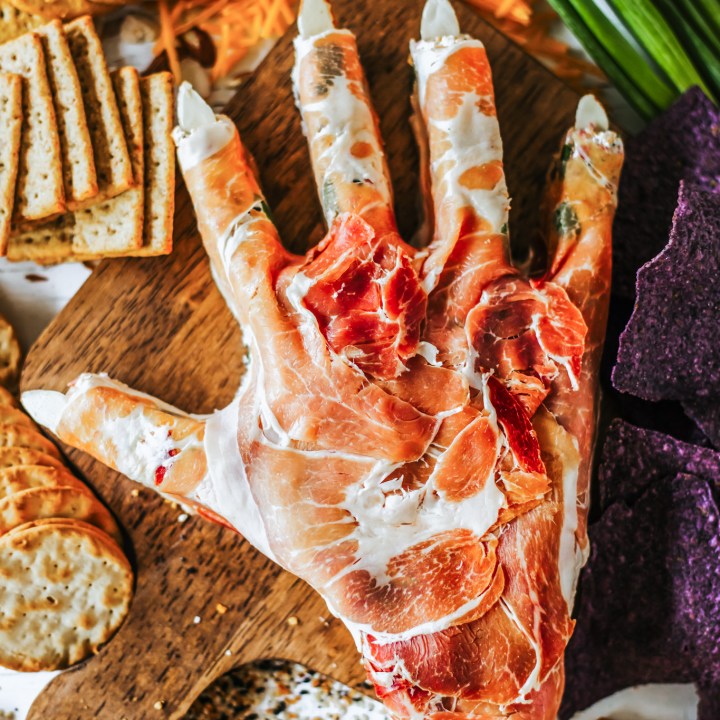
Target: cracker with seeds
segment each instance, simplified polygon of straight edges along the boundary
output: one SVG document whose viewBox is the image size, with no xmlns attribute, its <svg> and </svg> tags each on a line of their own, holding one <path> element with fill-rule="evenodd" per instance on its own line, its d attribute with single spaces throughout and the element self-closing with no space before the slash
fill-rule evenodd
<svg viewBox="0 0 720 720">
<path fill-rule="evenodd" d="M 0 71 L 20 75 L 23 81 L 23 122 L 13 217 L 13 225 L 21 226 L 25 223 L 55 216 L 65 211 L 65 199 L 62 176 L 62 167 L 59 136 L 41 39 L 37 33 L 31 32 L 0 46 Z"/>
<path fill-rule="evenodd" d="M 53 97 L 59 134 L 62 160 L 64 187 L 67 207 L 72 210 L 99 194 L 92 146 L 81 93 L 80 83 L 68 42 L 62 24 L 59 20 L 55 20 L 37 30 L 42 42 L 46 60 L 46 67 Z"/>
<path fill-rule="evenodd" d="M 0 537 L 0 665 L 19 671 L 55 670 L 67 667 L 96 652 L 117 631 L 128 612 L 133 588 L 132 570 L 121 550 L 111 539 L 89 528 L 74 523 L 66 525 L 53 523 L 37 525 Z"/>
<path fill-rule="evenodd" d="M 10 234 L 21 143 L 22 117 L 22 80 L 19 75 L 5 74 L 0 74 L 0 126 L 3 130 L 3 141 L 0 145 L 0 256 L 5 255 Z"/>
<path fill-rule="evenodd" d="M 0 470 L 0 500 L 8 496 L 25 490 L 42 487 L 73 487 L 82 493 L 87 491 L 86 486 L 66 469 L 39 465 L 19 465 Z"/>
</svg>

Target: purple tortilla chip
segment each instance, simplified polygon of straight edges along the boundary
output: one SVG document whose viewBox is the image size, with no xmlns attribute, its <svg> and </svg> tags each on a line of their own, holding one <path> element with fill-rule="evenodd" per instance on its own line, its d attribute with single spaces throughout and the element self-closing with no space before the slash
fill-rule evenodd
<svg viewBox="0 0 720 720">
<path fill-rule="evenodd" d="M 598 477 L 601 512 L 618 500 L 630 501 L 664 477 L 686 474 L 693 475 L 707 480 L 720 490 L 720 452 L 683 442 L 662 433 L 636 427 L 621 420 L 614 420 L 609 427 L 603 448 Z"/>
<path fill-rule="evenodd" d="M 565 719 L 603 697 L 628 686 L 656 682 L 696 682 L 702 699 L 699 720 L 718 720 L 713 713 L 720 703 L 720 518 L 711 487 L 705 479 L 681 474 L 656 481 L 631 507 L 621 502 L 611 506 L 597 523 L 590 527 L 591 557 L 581 579 L 577 612 L 577 625 L 566 654 L 566 690 L 560 716 Z"/>
<path fill-rule="evenodd" d="M 620 339 L 617 362 L 612 375 L 613 384 L 619 391 L 630 393 L 647 400 L 687 400 L 694 397 L 708 397 L 720 392 L 720 250 L 720 194 L 696 190 L 682 184 L 669 243 L 660 254 L 642 267 L 638 272 L 636 305 L 629 322 Z"/>
<path fill-rule="evenodd" d="M 696 398 L 683 402 L 682 405 L 687 415 L 695 422 L 702 432 L 704 436 L 708 438 L 715 447 L 720 448 L 720 399 L 714 397 L 710 398 Z"/>
<path fill-rule="evenodd" d="M 613 292 L 628 298 L 635 297 L 636 270 L 643 264 L 659 253 L 664 246 L 668 235 L 680 181 L 685 180 L 688 184 L 711 192 L 720 190 L 720 112 L 699 88 L 693 88 L 682 95 L 672 106 L 657 118 L 637 137 L 628 139 L 626 146 L 626 159 L 619 190 L 619 204 L 614 225 L 613 280 Z"/>
</svg>

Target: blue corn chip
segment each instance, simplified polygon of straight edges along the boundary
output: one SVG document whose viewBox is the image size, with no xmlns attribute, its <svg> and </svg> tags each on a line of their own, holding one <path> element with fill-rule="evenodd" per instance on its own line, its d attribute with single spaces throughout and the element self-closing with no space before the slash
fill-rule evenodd
<svg viewBox="0 0 720 720">
<path fill-rule="evenodd" d="M 682 473 L 659 478 L 633 503 L 618 502 L 609 507 L 599 521 L 590 527 L 591 556 L 580 583 L 577 612 L 577 625 L 566 654 L 566 689 L 560 716 L 565 719 L 603 697 L 628 686 L 657 682 L 695 682 L 701 697 L 699 720 L 716 720 L 720 699 L 720 518 L 710 482 L 700 477 Z"/>
<path fill-rule="evenodd" d="M 680 181 L 709 192 L 720 191 L 720 112 L 699 88 L 693 88 L 682 95 L 671 107 L 652 122 L 642 133 L 626 142 L 626 158 L 619 190 L 619 203 L 614 225 L 613 276 L 613 291 L 621 296 L 632 299 L 635 295 L 636 270 L 660 252 L 666 244 Z"/>
<path fill-rule="evenodd" d="M 669 243 L 660 254 L 642 267 L 637 274 L 637 298 L 632 316 L 620 339 L 617 362 L 612 374 L 613 385 L 620 391 L 632 394 L 647 400 L 672 400 L 687 401 L 693 398 L 710 398 L 720 392 L 720 278 L 720 193 L 707 193 L 682 184 Z"/>
<path fill-rule="evenodd" d="M 600 511 L 605 511 L 613 502 L 622 501 L 630 502 L 664 477 L 670 477 L 680 474 L 688 474 L 707 479 L 720 491 L 720 452 L 681 441 L 659 432 L 636 427 L 622 420 L 614 420 L 609 427 L 604 443 L 598 475 Z"/>
<path fill-rule="evenodd" d="M 714 396 L 709 398 L 694 398 L 683 402 L 682 406 L 685 412 L 696 424 L 702 433 L 716 448 L 720 448 L 720 400 Z"/>
</svg>

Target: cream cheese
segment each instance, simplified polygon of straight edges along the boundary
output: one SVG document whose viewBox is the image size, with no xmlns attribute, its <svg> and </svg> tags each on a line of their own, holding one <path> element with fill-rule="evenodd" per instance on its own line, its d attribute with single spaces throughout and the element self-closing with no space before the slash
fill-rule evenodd
<svg viewBox="0 0 720 720">
<path fill-rule="evenodd" d="M 624 689 L 599 701 L 583 711 L 575 714 L 570 720 L 697 720 L 699 699 L 695 686 L 691 684 L 647 684 Z"/>
<path fill-rule="evenodd" d="M 421 36 L 422 40 L 429 41 L 446 36 L 458 36 L 460 32 L 459 24 L 455 13 L 450 3 L 446 0 L 428 0 L 425 5 L 422 15 L 421 26 Z"/>
<path fill-rule="evenodd" d="M 186 172 L 218 152 L 233 140 L 236 130 L 232 121 L 227 116 L 216 116 L 209 106 L 188 82 L 183 82 L 178 92 L 177 105 L 178 126 L 173 130 L 173 136 L 177 149 L 178 160 L 182 171 Z"/>
</svg>

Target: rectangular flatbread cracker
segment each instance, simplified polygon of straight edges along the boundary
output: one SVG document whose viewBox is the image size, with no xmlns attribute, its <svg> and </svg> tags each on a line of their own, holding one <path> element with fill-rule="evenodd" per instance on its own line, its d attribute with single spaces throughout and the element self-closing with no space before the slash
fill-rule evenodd
<svg viewBox="0 0 720 720">
<path fill-rule="evenodd" d="M 65 196 L 68 209 L 72 210 L 99 194 L 93 151 L 79 79 L 62 24 L 58 19 L 36 30 L 43 44 L 49 81 L 52 92 L 60 140 Z"/>
<path fill-rule="evenodd" d="M 65 204 L 59 136 L 50 87 L 45 67 L 45 57 L 40 37 L 37 33 L 31 32 L 0 46 L 0 72 L 21 75 L 23 83 L 23 124 L 13 220 L 13 226 L 54 216 L 65 210 Z"/>
<path fill-rule="evenodd" d="M 22 115 L 22 81 L 19 75 L 0 74 L 0 125 L 3 135 L 0 145 L 0 256 L 5 255 L 10 234 L 21 143 Z"/>
</svg>

